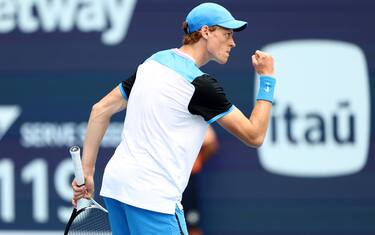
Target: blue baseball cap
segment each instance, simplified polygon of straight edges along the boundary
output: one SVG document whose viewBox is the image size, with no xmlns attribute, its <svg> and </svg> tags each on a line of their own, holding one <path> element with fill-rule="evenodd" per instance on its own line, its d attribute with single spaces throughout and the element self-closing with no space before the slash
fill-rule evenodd
<svg viewBox="0 0 375 235">
<path fill-rule="evenodd" d="M 246 28 L 247 22 L 234 19 L 234 18 L 229 11 L 220 5 L 215 3 L 204 3 L 197 6 L 191 10 L 187 16 L 186 21 L 188 25 L 188 33 L 192 33 L 201 29 L 205 25 L 210 26 L 208 27 L 215 26 L 220 26 L 224 28 L 231 29 L 234 31 L 240 31 Z"/>
</svg>

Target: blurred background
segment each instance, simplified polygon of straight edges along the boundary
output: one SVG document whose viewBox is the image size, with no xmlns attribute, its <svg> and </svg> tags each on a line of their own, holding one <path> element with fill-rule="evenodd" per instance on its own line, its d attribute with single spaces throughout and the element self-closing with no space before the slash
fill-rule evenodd
<svg viewBox="0 0 375 235">
<path fill-rule="evenodd" d="M 202 226 L 206 234 L 213 235 L 277 234 L 356 235 L 375 234 L 375 163 L 374 159 L 375 139 L 372 116 L 375 69 L 375 2 L 371 0 L 225 0 L 216 2 L 228 8 L 236 18 L 248 21 L 248 29 L 235 35 L 236 46 L 227 65 L 209 64 L 202 69 L 218 79 L 230 100 L 248 116 L 253 106 L 256 87 L 256 76 L 250 62 L 250 56 L 256 49 L 262 49 L 275 55 L 278 80 L 274 111 L 265 144 L 259 149 L 248 148 L 217 125 L 213 125 L 217 135 L 220 147 L 214 157 L 204 165 L 199 181 L 199 199 L 201 207 Z M 61 234 L 72 209 L 70 185 L 73 171 L 68 150 L 73 144 L 81 146 L 91 106 L 135 70 L 140 63 L 157 51 L 180 46 L 183 33 L 181 25 L 189 11 L 202 1 L 132 0 L 0 0 L 0 234 Z M 96 194 L 100 188 L 103 169 L 118 143 L 125 113 L 121 112 L 114 117 L 103 142 L 97 162 L 96 177 Z"/>
</svg>

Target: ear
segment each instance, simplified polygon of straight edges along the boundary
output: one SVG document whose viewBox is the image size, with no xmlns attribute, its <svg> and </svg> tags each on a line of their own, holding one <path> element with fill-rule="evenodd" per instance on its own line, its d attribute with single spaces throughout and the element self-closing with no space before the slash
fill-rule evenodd
<svg viewBox="0 0 375 235">
<path fill-rule="evenodd" d="M 200 32 L 201 30 L 201 34 L 204 39 L 207 39 L 208 37 L 209 31 L 209 27 L 206 25 L 205 25 L 201 28 Z"/>
</svg>

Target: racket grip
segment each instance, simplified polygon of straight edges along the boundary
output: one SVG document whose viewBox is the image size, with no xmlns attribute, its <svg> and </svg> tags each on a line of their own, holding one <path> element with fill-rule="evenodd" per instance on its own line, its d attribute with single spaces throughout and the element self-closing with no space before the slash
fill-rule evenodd
<svg viewBox="0 0 375 235">
<path fill-rule="evenodd" d="M 85 184 L 85 183 L 82 166 L 80 154 L 80 149 L 78 146 L 74 146 L 70 148 L 70 152 L 73 163 L 74 169 L 75 179 L 78 185 L 81 186 Z M 75 207 L 79 210 L 87 206 L 89 201 L 86 199 L 82 198 L 77 201 L 77 207 Z"/>
<path fill-rule="evenodd" d="M 70 152 L 73 163 L 74 169 L 75 179 L 78 185 L 81 186 L 85 184 L 85 183 L 82 166 L 80 154 L 80 149 L 78 146 L 74 146 L 70 148 Z"/>
</svg>

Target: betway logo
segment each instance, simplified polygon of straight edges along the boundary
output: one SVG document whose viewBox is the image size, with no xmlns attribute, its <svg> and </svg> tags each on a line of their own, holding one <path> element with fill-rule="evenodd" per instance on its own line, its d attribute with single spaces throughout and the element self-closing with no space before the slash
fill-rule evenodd
<svg viewBox="0 0 375 235">
<path fill-rule="evenodd" d="M 275 43 L 263 49 L 274 56 L 276 63 L 276 76 L 278 80 L 276 88 L 275 102 L 265 143 L 259 150 L 260 164 L 269 172 L 290 176 L 305 177 L 328 177 L 341 176 L 356 173 L 364 167 L 367 161 L 370 135 L 370 100 L 368 70 L 364 54 L 360 48 L 353 44 L 339 41 L 323 40 L 295 40 Z"/>
<path fill-rule="evenodd" d="M 82 32 L 102 32 L 101 40 L 104 44 L 113 45 L 120 43 L 125 38 L 128 28 L 137 0 L 0 0 L 0 33 L 9 33 L 18 28 L 22 33 L 32 33 L 41 30 L 45 32 L 56 32 L 54 31 L 69 32 L 75 28 Z"/>
<path fill-rule="evenodd" d="M 8 130 L 16 120 L 19 116 L 21 113 L 21 108 L 18 106 L 0 106 L 0 140 L 1 140 Z"/>
</svg>

